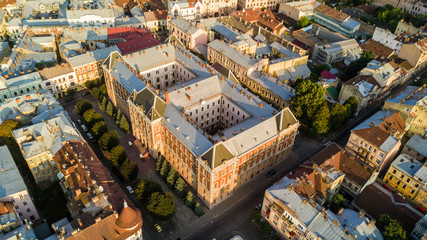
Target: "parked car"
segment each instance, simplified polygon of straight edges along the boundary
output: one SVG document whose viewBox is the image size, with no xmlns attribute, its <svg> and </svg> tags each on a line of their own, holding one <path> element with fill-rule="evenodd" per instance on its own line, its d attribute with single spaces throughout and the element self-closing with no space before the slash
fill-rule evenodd
<svg viewBox="0 0 427 240">
<path fill-rule="evenodd" d="M 269 171 L 266 176 L 268 177 L 266 178 L 269 178 L 273 176 L 276 172 L 276 171 L 277 170 L 273 169 Z"/>
<path fill-rule="evenodd" d="M 393 192 L 393 191 L 388 185 L 384 184 L 383 183 L 383 187 L 386 188 L 389 192 Z"/>
<path fill-rule="evenodd" d="M 159 224 L 155 224 L 154 226 L 157 232 L 161 232 L 162 230 L 162 229 Z"/>
<path fill-rule="evenodd" d="M 91 133 L 87 133 L 87 135 L 89 139 L 93 139 L 93 137 Z"/>
<path fill-rule="evenodd" d="M 416 209 L 423 214 L 425 214 L 426 210 L 424 208 L 417 205 L 416 204 L 415 209 Z"/>
<path fill-rule="evenodd" d="M 84 124 L 82 125 L 81 126 L 84 132 L 87 132 L 89 130 L 87 128 Z"/>
<path fill-rule="evenodd" d="M 134 192 L 133 188 L 132 187 L 128 185 L 127 187 L 126 185 L 126 187 L 130 194 L 133 194 Z"/>
<path fill-rule="evenodd" d="M 77 123 L 80 125 L 82 125 L 82 121 L 79 119 L 77 119 Z"/>
</svg>

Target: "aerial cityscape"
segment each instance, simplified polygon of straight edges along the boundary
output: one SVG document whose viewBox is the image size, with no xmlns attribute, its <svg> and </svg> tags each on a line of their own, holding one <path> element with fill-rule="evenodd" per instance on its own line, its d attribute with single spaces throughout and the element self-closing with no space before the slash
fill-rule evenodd
<svg viewBox="0 0 427 240">
<path fill-rule="evenodd" d="M 325 0 L 0 0 L 0 240 L 288 240 L 369 240 L 427 240 L 427 0 Z"/>
</svg>

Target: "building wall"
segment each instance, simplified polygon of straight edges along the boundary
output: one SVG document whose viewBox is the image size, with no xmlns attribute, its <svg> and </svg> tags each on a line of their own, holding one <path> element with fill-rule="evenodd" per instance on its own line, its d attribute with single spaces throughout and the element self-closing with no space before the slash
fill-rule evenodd
<svg viewBox="0 0 427 240">
<path fill-rule="evenodd" d="M 176 25 L 171 24 L 169 28 L 170 30 L 170 35 L 174 35 L 176 37 L 184 44 L 186 48 L 191 49 L 195 47 L 200 44 L 205 45 L 207 44 L 207 35 L 206 31 L 202 30 L 198 31 L 197 32 L 193 34 L 185 32 L 175 26 Z"/>
<path fill-rule="evenodd" d="M 419 191 L 423 185 L 422 182 L 421 182 L 409 175 L 404 172 L 393 166 L 390 166 L 390 167 L 385 176 L 383 180 L 384 182 L 388 184 L 394 188 L 398 191 L 411 199 L 414 199 Z"/>
<path fill-rule="evenodd" d="M 70 89 L 74 89 L 78 90 L 78 83 L 76 75 L 77 74 L 73 71 L 74 72 L 67 73 L 63 75 L 57 76 L 53 78 L 49 79 L 43 80 L 43 87 L 46 89 L 50 90 L 54 95 L 58 97 L 65 96 L 66 92 Z"/>
<path fill-rule="evenodd" d="M 417 67 L 426 63 L 427 61 L 427 51 L 422 51 L 414 44 L 403 44 L 400 51 L 398 57 L 407 60 L 412 66 Z"/>
<path fill-rule="evenodd" d="M 159 31 L 167 29 L 167 20 L 165 19 L 161 19 L 163 20 L 157 20 L 149 21 L 147 20 L 146 24 L 150 31 Z"/>
<path fill-rule="evenodd" d="M 426 162 L 427 160 L 427 156 L 424 156 L 417 152 L 413 149 L 411 148 L 407 145 L 405 145 L 402 150 L 402 153 L 408 154 L 409 155 L 415 159 L 422 162 Z"/>
<path fill-rule="evenodd" d="M 284 13 L 289 17 L 297 21 L 302 17 L 305 16 L 311 18 L 314 13 L 314 10 L 308 11 L 302 11 L 290 5 L 286 2 L 283 2 L 279 4 L 279 8 L 278 12 L 280 13 Z"/>
<path fill-rule="evenodd" d="M 135 105 L 129 101 L 129 105 L 130 117 L 134 136 L 147 146 L 151 154 L 155 156 L 161 154 L 196 191 L 208 207 L 212 207 L 224 200 L 238 187 L 248 182 L 266 168 L 275 165 L 286 157 L 292 150 L 298 126 L 298 125 L 293 126 L 283 131 L 266 142 L 261 143 L 257 146 L 250 150 L 232 158 L 216 168 L 212 169 L 208 166 L 179 140 L 167 127 L 161 124 L 161 120 L 149 121 Z M 196 118 L 195 113 L 191 117 Z M 224 100 L 223 104 L 227 104 Z"/>
<path fill-rule="evenodd" d="M 42 89 L 42 80 L 40 79 L 35 79 L 37 80 L 33 81 L 23 84 L 16 86 L 11 87 L 2 89 L 0 89 L 0 102 L 4 102 L 6 100 L 5 99 L 13 97 L 23 95 L 21 94 L 27 93 L 33 91 L 37 91 L 41 89 Z"/>
<path fill-rule="evenodd" d="M 39 220 L 40 218 L 39 214 L 27 189 L 23 191 L 14 194 L 1 198 L 0 197 L 0 202 L 9 201 L 13 203 L 15 207 L 15 211 L 20 219 L 21 219 L 21 221 L 27 220 L 28 221 L 32 221 Z"/>
<path fill-rule="evenodd" d="M 358 103 L 358 108 L 359 110 L 363 109 L 367 106 L 371 99 L 370 96 L 364 97 L 361 95 L 358 89 L 355 85 L 348 84 L 343 84 L 340 91 L 338 99 L 339 102 L 344 103 L 347 99 L 351 97 L 355 97 L 357 99 Z"/>
<path fill-rule="evenodd" d="M 349 37 L 353 36 L 356 31 L 360 28 L 360 26 L 355 28 L 351 30 L 347 29 L 342 26 L 341 27 L 342 22 L 336 20 L 319 12 L 315 11 L 314 10 L 313 20 L 314 18 L 315 22 L 327 28 L 336 32 L 338 32 L 348 37 Z"/>
<path fill-rule="evenodd" d="M 237 7 L 238 5 L 239 9 L 260 9 L 264 7 L 268 10 L 272 10 L 276 9 L 277 5 L 283 0 L 274 0 L 270 1 L 266 0 L 238 0 L 237 3 Z"/>
<path fill-rule="evenodd" d="M 217 15 L 221 14 L 221 15 L 225 14 L 226 15 L 237 10 L 237 2 L 239 1 L 235 0 L 223 1 L 214 0 L 212 1 L 208 1 L 204 2 L 204 14 L 212 16 L 213 15 Z"/>
<path fill-rule="evenodd" d="M 77 66 L 73 68 L 77 79 L 78 85 L 83 86 L 86 81 L 94 80 L 101 77 L 103 74 L 101 67 L 102 61 L 98 61 L 100 62 L 93 62 L 78 66 Z"/>
<path fill-rule="evenodd" d="M 372 37 L 373 40 L 382 44 L 394 50 L 395 51 L 395 55 L 398 55 L 402 47 L 402 43 L 399 41 L 395 40 L 396 35 L 386 29 L 384 29 L 377 27 L 374 32 L 373 36 Z"/>
<path fill-rule="evenodd" d="M 387 153 L 379 149 L 379 147 L 374 145 L 365 139 L 352 132 L 348 141 L 346 145 L 346 150 L 352 155 L 358 159 L 365 164 L 365 165 L 377 170 L 380 171 L 392 161 L 397 153 L 399 149 L 401 144 L 400 139 L 394 148 Z"/>
<path fill-rule="evenodd" d="M 30 170 L 35 180 L 36 184 L 41 185 L 45 184 L 48 185 L 56 181 L 57 179 L 56 175 L 59 171 L 57 166 L 54 160 L 53 161 L 53 156 L 48 152 L 47 151 L 37 155 L 33 156 L 29 158 L 25 159 Z M 23 143 L 17 143 L 20 145 Z"/>
</svg>

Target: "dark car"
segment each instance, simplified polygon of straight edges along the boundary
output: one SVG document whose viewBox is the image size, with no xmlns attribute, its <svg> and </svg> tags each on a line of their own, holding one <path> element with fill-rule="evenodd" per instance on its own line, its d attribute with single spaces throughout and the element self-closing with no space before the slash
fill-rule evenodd
<svg viewBox="0 0 427 240">
<path fill-rule="evenodd" d="M 266 176 L 268 177 L 266 178 L 269 178 L 273 176 L 276 172 L 276 171 L 277 170 L 273 169 L 269 171 Z"/>
</svg>

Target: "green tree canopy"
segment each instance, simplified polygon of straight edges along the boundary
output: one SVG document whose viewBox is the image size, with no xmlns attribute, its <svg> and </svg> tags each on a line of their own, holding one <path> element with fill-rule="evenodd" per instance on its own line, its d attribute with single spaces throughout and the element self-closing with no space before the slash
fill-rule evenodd
<svg viewBox="0 0 427 240">
<path fill-rule="evenodd" d="M 108 100 L 106 111 L 107 114 L 112 117 L 114 114 L 114 108 L 111 102 L 109 101 Z"/>
<path fill-rule="evenodd" d="M 329 125 L 330 113 L 329 109 L 326 104 L 321 107 L 320 107 L 316 113 L 313 118 L 312 127 L 312 134 L 316 135 L 319 134 L 324 134 L 328 132 L 329 130 Z"/>
<path fill-rule="evenodd" d="M 119 134 L 115 131 L 109 131 L 105 133 L 104 133 L 100 139 L 100 143 L 103 149 L 109 151 L 113 148 L 119 144 Z"/>
<path fill-rule="evenodd" d="M 157 159 L 156 164 L 156 171 L 160 173 L 160 169 L 161 169 L 164 158 L 161 154 Z"/>
<path fill-rule="evenodd" d="M 130 132 L 129 131 L 129 124 L 125 116 L 123 115 L 122 115 L 119 127 L 126 133 Z"/>
<path fill-rule="evenodd" d="M 76 105 L 76 111 L 79 115 L 83 115 L 87 110 L 92 109 L 92 105 L 91 104 L 88 100 L 82 99 L 78 101 Z"/>
<path fill-rule="evenodd" d="M 98 121 L 92 126 L 91 131 L 93 135 L 93 137 L 97 140 L 105 133 L 106 133 L 108 129 L 107 128 L 105 121 Z"/>
<path fill-rule="evenodd" d="M 298 27 L 303 28 L 307 26 L 308 26 L 314 22 L 311 20 L 306 16 L 302 16 L 298 21 L 297 23 Z"/>
<path fill-rule="evenodd" d="M 175 190 L 176 194 L 180 197 L 183 197 L 186 185 L 185 184 L 185 180 L 184 182 L 183 178 L 179 177 L 178 178 L 176 181 L 175 186 Z"/>
<path fill-rule="evenodd" d="M 406 239 L 406 232 L 403 228 L 400 222 L 395 219 L 393 219 L 390 215 L 386 214 L 383 214 L 378 217 L 378 222 L 377 220 L 376 225 L 381 232 L 385 240 L 401 240 Z"/>
<path fill-rule="evenodd" d="M 174 214 L 175 210 L 175 204 L 174 199 L 172 193 L 166 192 L 167 193 L 156 192 L 151 195 L 151 196 L 148 202 L 147 209 L 151 214 L 158 218 L 163 220 L 167 220 L 171 218 Z"/>
<path fill-rule="evenodd" d="M 141 181 L 140 181 L 135 190 L 135 193 L 140 200 L 145 201 L 145 202 L 149 200 L 150 196 L 155 192 L 162 192 L 162 188 L 161 187 L 157 182 L 147 180 L 143 180 Z"/>
<path fill-rule="evenodd" d="M 88 128 L 92 128 L 93 125 L 97 122 L 102 121 L 104 120 L 101 114 L 96 112 L 92 109 L 88 109 L 83 115 L 83 119 L 87 125 Z"/>
<path fill-rule="evenodd" d="M 343 76 L 343 80 L 345 81 L 357 76 L 358 72 L 367 66 L 368 63 L 373 59 L 373 55 L 374 55 L 373 51 L 365 51 L 360 55 L 362 56 L 358 59 L 350 63 L 348 67 L 346 69 Z"/>
<path fill-rule="evenodd" d="M 111 153 L 111 160 L 115 166 L 121 166 L 125 161 L 127 157 L 127 155 L 123 146 L 119 145 L 112 148 Z"/>
<path fill-rule="evenodd" d="M 344 106 L 349 105 L 351 110 L 351 117 L 355 116 L 356 113 L 358 108 L 358 100 L 353 96 L 349 98 L 345 101 Z"/>
<path fill-rule="evenodd" d="M 169 186 L 172 187 L 176 184 L 175 183 L 177 177 L 177 173 L 175 169 L 171 167 L 171 168 L 167 177 L 167 180 L 166 180 Z"/>
<path fill-rule="evenodd" d="M 105 96 L 107 92 L 106 87 L 106 86 L 107 85 L 103 84 L 100 86 L 99 87 L 100 96 Z"/>
<path fill-rule="evenodd" d="M 339 209 L 341 208 L 345 201 L 345 199 L 343 195 L 339 194 L 336 194 L 332 197 L 331 202 L 331 209 L 334 213 L 338 213 Z"/>
<path fill-rule="evenodd" d="M 331 67 L 327 64 L 317 64 L 310 68 L 311 74 L 310 73 L 310 78 L 313 82 L 317 82 L 321 74 L 324 70 L 328 70 L 329 71 Z"/>
<path fill-rule="evenodd" d="M 293 113 L 300 121 L 308 123 L 311 122 L 318 109 L 326 103 L 324 96 L 325 95 L 325 91 L 322 87 L 317 84 L 313 83 L 308 79 L 298 81 L 295 90 L 296 93 L 294 97 L 292 97 L 290 101 L 293 107 Z"/>
<path fill-rule="evenodd" d="M 169 170 L 169 165 L 167 161 L 165 159 L 162 164 L 162 166 L 160 170 L 160 176 L 164 179 L 166 178 Z"/>
<path fill-rule="evenodd" d="M 186 204 L 191 207 L 194 205 L 194 196 L 190 190 L 187 192 L 186 200 Z"/>
<path fill-rule="evenodd" d="M 92 95 L 97 99 L 99 99 L 101 97 L 99 88 L 95 87 L 92 89 Z"/>
<path fill-rule="evenodd" d="M 137 178 L 138 172 L 138 168 L 137 164 L 133 161 L 126 159 L 122 165 L 121 167 L 121 171 L 124 177 L 129 180 L 133 180 Z"/>
<path fill-rule="evenodd" d="M 106 96 L 105 95 L 102 99 L 101 104 L 101 108 L 104 110 L 106 110 L 107 104 L 108 101 Z"/>
<path fill-rule="evenodd" d="M 339 128 L 351 117 L 350 115 L 351 111 L 347 111 L 347 107 L 345 107 L 339 103 L 335 103 L 332 108 L 330 112 L 330 122 L 329 120 L 330 125 L 329 127 L 334 130 Z M 351 108 L 348 104 L 347 106 L 348 106 Z"/>
</svg>

